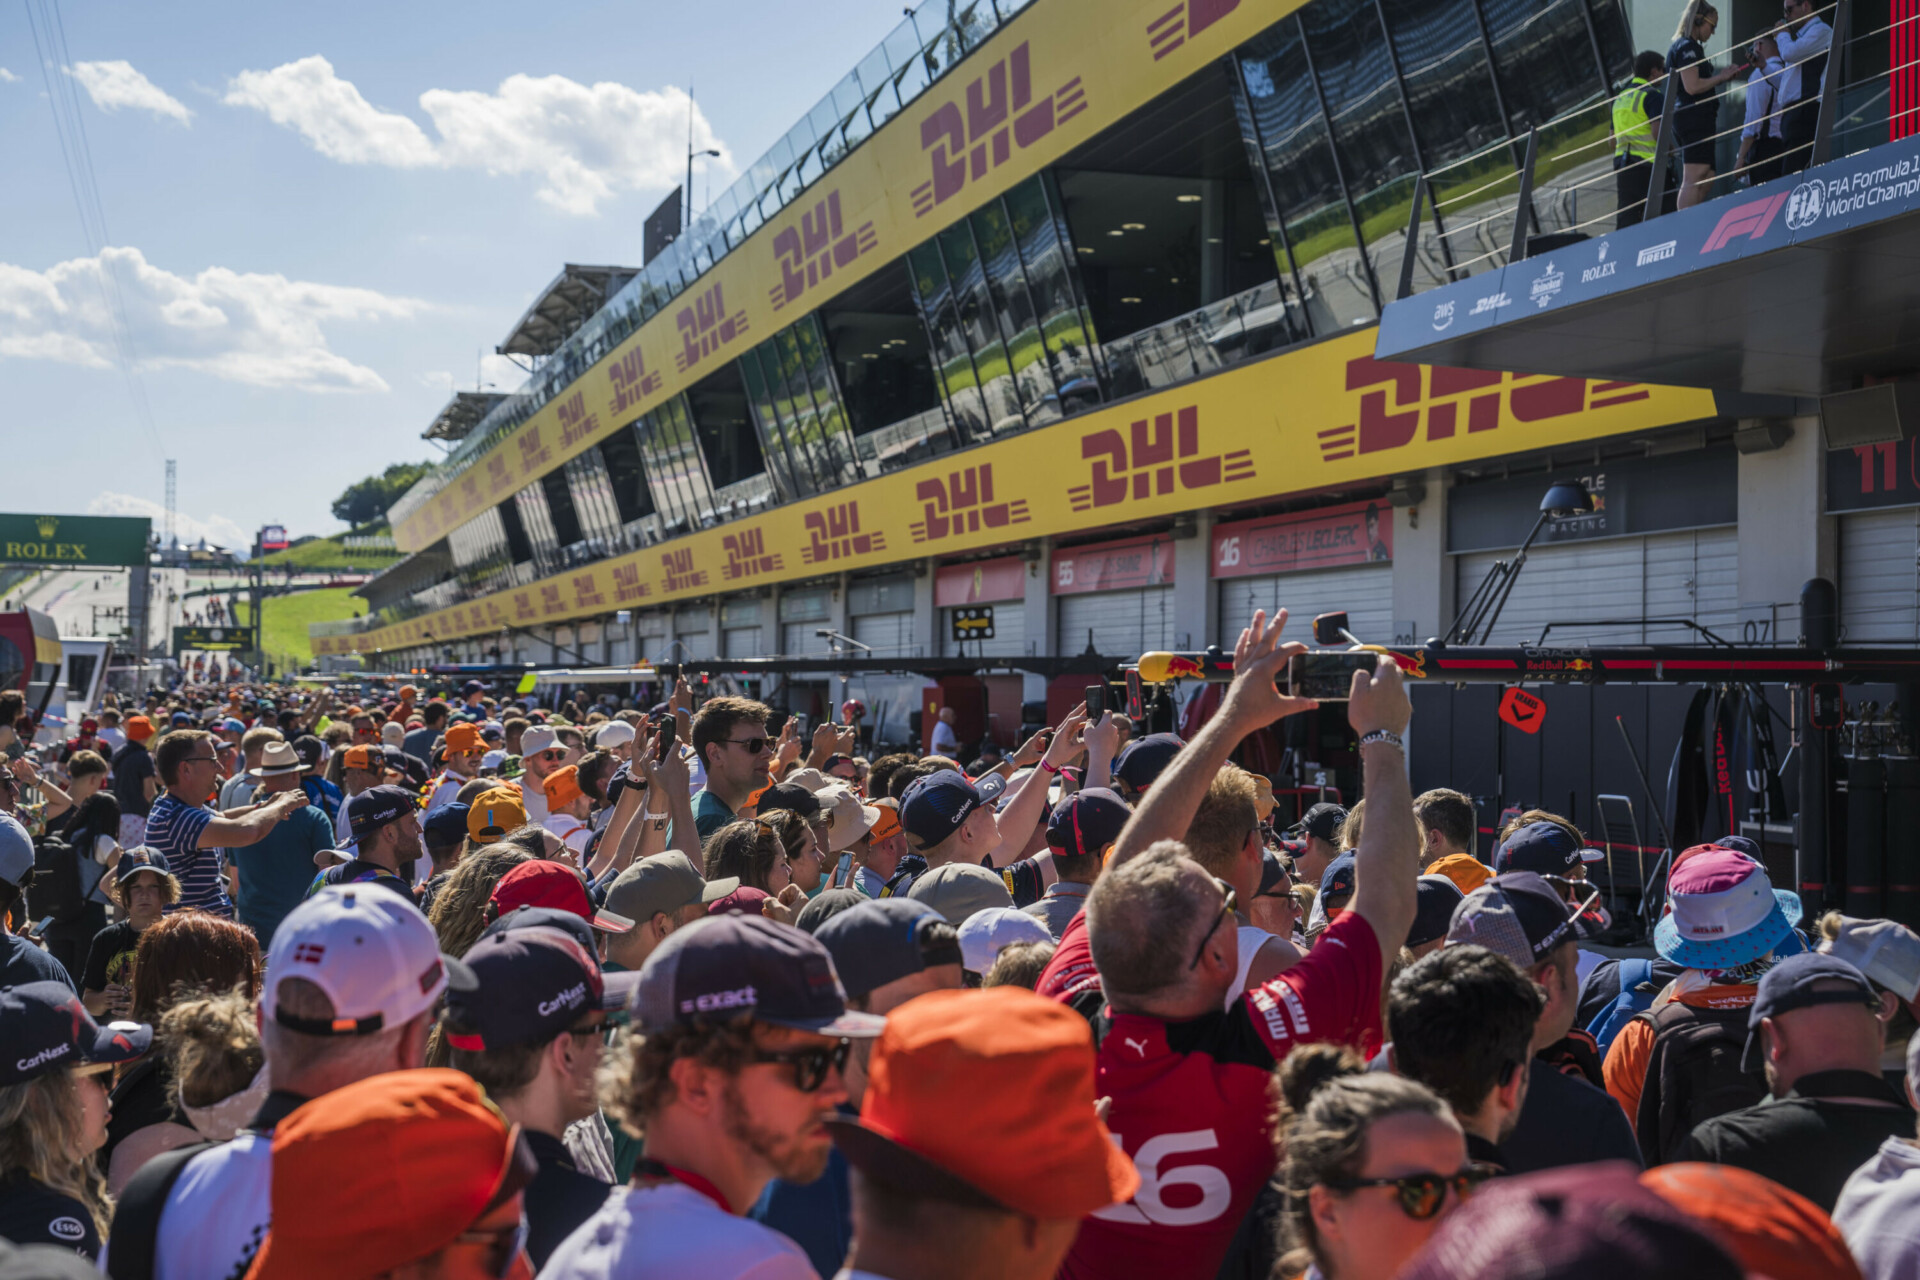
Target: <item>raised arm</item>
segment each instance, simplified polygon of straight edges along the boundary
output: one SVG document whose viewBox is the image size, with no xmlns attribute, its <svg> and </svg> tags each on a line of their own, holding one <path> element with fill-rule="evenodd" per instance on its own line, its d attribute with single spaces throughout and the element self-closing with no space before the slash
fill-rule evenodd
<svg viewBox="0 0 1920 1280">
<path fill-rule="evenodd" d="M 1014 861 L 1025 848 L 1044 813 L 1053 775 L 1046 766 L 1056 771 L 1079 752 L 1078 734 L 1085 722 L 1085 706 L 1075 706 L 1057 727 L 1041 758 L 1042 767 L 1036 767 L 1019 783 L 998 820 L 1001 841 L 991 854 L 995 868 L 1002 867 Z"/>
<path fill-rule="evenodd" d="M 296 810 L 306 806 L 308 800 L 303 790 L 282 792 L 241 818 L 213 817 L 202 830 L 196 847 L 202 850 L 248 846 L 264 838 L 276 824 Z"/>
<path fill-rule="evenodd" d="M 1370 924 L 1381 946 L 1384 963 L 1389 967 L 1406 939 L 1416 913 L 1420 847 L 1403 745 L 1391 740 L 1363 741 L 1377 731 L 1403 737 L 1412 713 L 1400 667 L 1386 660 L 1376 672 L 1355 671 L 1349 704 L 1349 722 L 1363 743 L 1361 751 L 1366 818 L 1356 852 L 1356 889 L 1350 906 Z"/>
<path fill-rule="evenodd" d="M 1219 711 L 1178 754 L 1150 788 L 1117 840 L 1110 865 L 1122 863 L 1161 839 L 1182 840 L 1216 773 L 1247 734 L 1270 723 L 1319 705 L 1313 700 L 1282 695 L 1274 682 L 1293 654 L 1306 651 L 1304 645 L 1279 641 L 1289 613 L 1281 608 L 1269 624 L 1264 610 L 1256 611 L 1250 627 L 1242 631 L 1234 651 L 1234 676 Z"/>
</svg>

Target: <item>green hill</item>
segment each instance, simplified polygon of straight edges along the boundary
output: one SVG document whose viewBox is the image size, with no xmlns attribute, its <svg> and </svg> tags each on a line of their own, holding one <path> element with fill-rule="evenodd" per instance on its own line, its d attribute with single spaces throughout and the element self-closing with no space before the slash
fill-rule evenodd
<svg viewBox="0 0 1920 1280">
<path fill-rule="evenodd" d="M 342 544 L 346 534 L 331 537 L 303 539 L 284 550 L 265 554 L 259 558 L 259 563 L 270 566 L 290 566 L 304 570 L 341 568 L 376 570 L 387 567 L 403 557 L 401 552 L 391 550 L 384 551 L 350 550 Z M 363 535 L 388 533 L 385 525 L 355 531 Z"/>
<path fill-rule="evenodd" d="M 269 597 L 263 602 L 262 647 L 275 670 L 303 668 L 313 660 L 308 634 L 308 623 L 338 620 L 367 613 L 367 601 L 351 595 L 351 588 L 327 588 Z M 237 602 L 236 622 L 245 623 L 249 604 L 243 599 Z"/>
</svg>

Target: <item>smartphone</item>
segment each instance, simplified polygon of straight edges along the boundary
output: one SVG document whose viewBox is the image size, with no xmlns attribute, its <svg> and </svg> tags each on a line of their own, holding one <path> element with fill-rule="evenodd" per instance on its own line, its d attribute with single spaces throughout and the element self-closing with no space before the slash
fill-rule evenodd
<svg viewBox="0 0 1920 1280">
<path fill-rule="evenodd" d="M 1096 723 L 1106 711 L 1106 700 L 1107 688 L 1104 682 L 1088 686 L 1085 692 L 1085 703 L 1088 720 Z"/>
<path fill-rule="evenodd" d="M 665 758 L 667 754 L 676 744 L 678 727 L 676 716 L 670 713 L 663 717 L 660 727 L 661 737 L 660 758 Z"/>
<path fill-rule="evenodd" d="M 849 887 L 851 882 L 852 853 L 849 849 L 841 854 L 829 885 L 830 888 L 836 888 Z"/>
<path fill-rule="evenodd" d="M 1307 697 L 1323 701 L 1342 701 L 1349 697 L 1354 670 L 1372 672 L 1377 669 L 1378 655 L 1372 652 L 1360 651 L 1310 651 L 1303 654 L 1296 654 L 1288 664 L 1282 691 L 1292 696 Z"/>
</svg>

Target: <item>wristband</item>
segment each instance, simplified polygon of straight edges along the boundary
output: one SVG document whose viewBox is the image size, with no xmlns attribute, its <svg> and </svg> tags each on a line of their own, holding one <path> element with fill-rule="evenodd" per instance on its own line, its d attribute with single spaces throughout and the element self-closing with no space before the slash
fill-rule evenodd
<svg viewBox="0 0 1920 1280">
<path fill-rule="evenodd" d="M 1049 775 L 1057 775 L 1062 772 L 1062 767 L 1054 765 L 1043 758 L 1038 765 L 1043 771 Z"/>
<path fill-rule="evenodd" d="M 663 822 L 670 819 L 670 814 L 666 812 L 648 812 L 643 814 L 643 818 L 648 821 Z"/>
<path fill-rule="evenodd" d="M 1401 735 L 1385 729 L 1380 729 L 1365 734 L 1360 740 L 1359 746 L 1364 747 L 1375 742 L 1388 744 L 1396 749 L 1404 751 L 1404 745 Z"/>
</svg>

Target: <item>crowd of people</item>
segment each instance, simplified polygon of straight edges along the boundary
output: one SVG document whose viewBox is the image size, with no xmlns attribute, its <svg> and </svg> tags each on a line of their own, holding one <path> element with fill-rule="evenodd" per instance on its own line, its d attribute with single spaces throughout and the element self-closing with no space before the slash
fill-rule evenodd
<svg viewBox="0 0 1920 1280">
<path fill-rule="evenodd" d="M 1014 750 L 967 760 L 951 721 L 935 753 L 861 754 L 857 705 L 809 733 L 750 698 L 674 695 L 654 708 L 529 707 L 475 682 L 428 697 L 410 685 L 345 706 L 286 687 L 178 688 L 104 712 L 66 743 L 30 745 L 33 725 L 0 695 L 0 961 L 0 1277 L 159 1277 L 886 1278 L 1179 1278 L 1909 1277 L 1920 1275 L 1919 936 L 1893 920 L 1810 918 L 1737 837 L 1677 856 L 1651 955 L 1597 945 L 1608 918 L 1585 869 L 1598 855 L 1566 817 L 1535 808 L 1506 821 L 1486 855 L 1473 800 L 1451 789 L 1411 794 L 1404 748 L 1412 709 L 1397 666 L 1357 672 L 1344 706 L 1359 756 L 1362 798 L 1279 818 L 1271 781 L 1233 762 L 1248 735 L 1318 705 L 1279 692 L 1285 613 L 1255 617 L 1236 645 L 1234 681 L 1188 742 L 1079 705 Z"/>
</svg>

